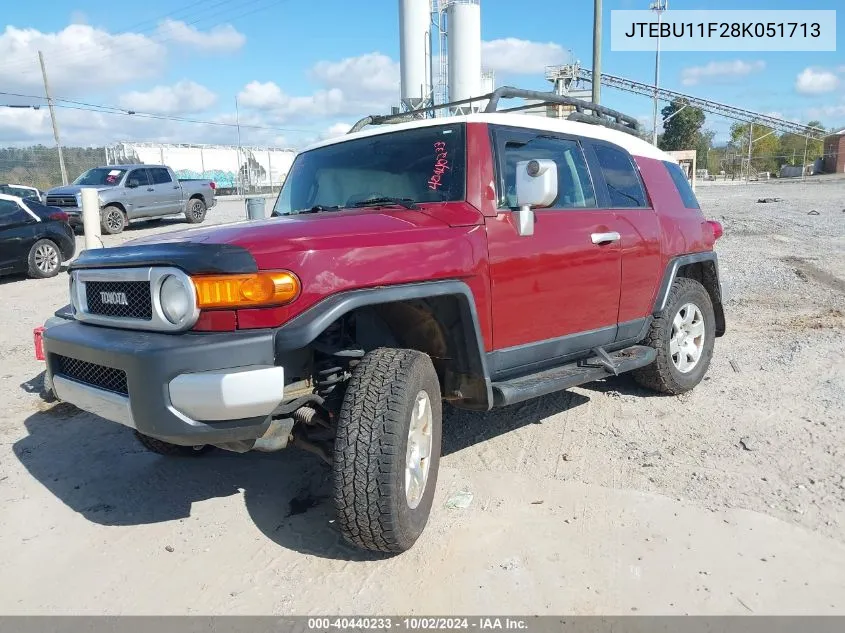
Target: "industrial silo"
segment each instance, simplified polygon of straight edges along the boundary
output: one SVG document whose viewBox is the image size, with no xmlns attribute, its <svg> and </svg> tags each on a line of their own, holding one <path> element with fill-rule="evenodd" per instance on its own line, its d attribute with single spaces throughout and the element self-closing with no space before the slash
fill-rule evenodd
<svg viewBox="0 0 845 633">
<path fill-rule="evenodd" d="M 479 96 L 482 92 L 481 87 L 482 78 L 481 55 L 481 25 L 479 0 L 451 0 L 447 7 L 448 41 L 448 74 L 449 100 L 452 102 Z M 469 105 L 455 109 L 459 112 L 469 112 Z M 472 104 L 472 111 L 477 110 L 480 103 Z"/>
<path fill-rule="evenodd" d="M 399 0 L 401 101 L 407 110 L 415 109 L 428 98 L 431 90 L 430 67 L 430 56 L 431 7 L 430 0 Z"/>
</svg>

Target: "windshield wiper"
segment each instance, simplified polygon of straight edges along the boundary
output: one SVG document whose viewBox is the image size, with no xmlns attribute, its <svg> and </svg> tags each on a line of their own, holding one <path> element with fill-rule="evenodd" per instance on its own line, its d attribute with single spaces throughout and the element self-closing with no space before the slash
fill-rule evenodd
<svg viewBox="0 0 845 633">
<path fill-rule="evenodd" d="M 353 208 L 369 206 L 378 206 L 386 203 L 390 203 L 398 205 L 408 209 L 420 209 L 413 199 L 407 198 L 385 197 L 375 197 L 370 199 L 354 203 L 348 206 Z"/>
<path fill-rule="evenodd" d="M 336 211 L 340 209 L 340 207 L 336 205 L 332 206 L 322 205 L 315 205 L 310 208 L 293 211 L 287 214 L 279 214 L 282 215 L 294 215 L 308 213 L 317 213 L 325 211 Z"/>
</svg>

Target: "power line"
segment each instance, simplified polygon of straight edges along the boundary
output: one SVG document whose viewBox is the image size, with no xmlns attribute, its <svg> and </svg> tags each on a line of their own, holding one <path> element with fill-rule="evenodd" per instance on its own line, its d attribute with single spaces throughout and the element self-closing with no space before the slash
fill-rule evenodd
<svg viewBox="0 0 845 633">
<path fill-rule="evenodd" d="M 219 126 L 232 127 L 237 127 L 238 123 L 230 123 L 170 115 L 152 113 L 133 110 L 109 105 L 97 104 L 55 97 L 55 107 L 116 115 L 126 115 L 135 117 Z M 241 128 L 304 133 L 316 133 L 316 129 L 293 128 L 245 124 L 241 123 Z M 44 97 L 19 93 L 4 92 L 0 91 L 0 95 L 43 100 Z"/>
</svg>

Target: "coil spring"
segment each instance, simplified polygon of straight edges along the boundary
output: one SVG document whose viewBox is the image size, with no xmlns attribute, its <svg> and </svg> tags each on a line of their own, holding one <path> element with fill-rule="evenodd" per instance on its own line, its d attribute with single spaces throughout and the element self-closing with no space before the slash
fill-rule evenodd
<svg viewBox="0 0 845 633">
<path fill-rule="evenodd" d="M 316 346 L 317 356 L 315 361 L 314 378 L 315 392 L 325 399 L 336 398 L 339 394 L 338 387 L 349 378 L 351 370 L 364 355 L 364 350 L 344 348 L 351 345 L 353 341 L 347 341 L 343 327 L 340 323 L 336 323 L 325 332 Z"/>
</svg>

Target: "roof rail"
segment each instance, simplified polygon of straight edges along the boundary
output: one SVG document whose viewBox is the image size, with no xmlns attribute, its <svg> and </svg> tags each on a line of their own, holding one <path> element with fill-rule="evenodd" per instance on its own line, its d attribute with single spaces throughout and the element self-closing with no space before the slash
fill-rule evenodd
<svg viewBox="0 0 845 633">
<path fill-rule="evenodd" d="M 410 121 L 424 117 L 425 113 L 470 104 L 474 102 L 487 101 L 484 113 L 501 112 L 512 112 L 530 109 L 548 105 L 566 105 L 574 107 L 574 111 L 566 119 L 580 122 L 599 125 L 637 136 L 641 135 L 640 123 L 635 118 L 592 102 L 551 92 L 527 90 L 506 86 L 496 89 L 491 93 L 449 103 L 424 106 L 412 111 L 386 115 L 371 115 L 363 118 L 354 124 L 348 133 L 353 133 L 359 131 L 368 125 L 390 124 Z M 534 100 L 531 104 L 502 109 L 498 109 L 500 99 L 513 99 L 511 98 Z"/>
</svg>

